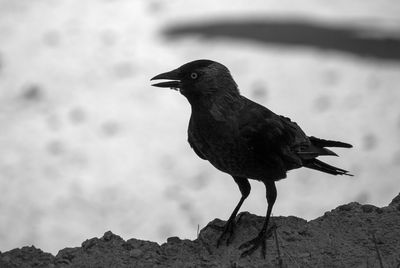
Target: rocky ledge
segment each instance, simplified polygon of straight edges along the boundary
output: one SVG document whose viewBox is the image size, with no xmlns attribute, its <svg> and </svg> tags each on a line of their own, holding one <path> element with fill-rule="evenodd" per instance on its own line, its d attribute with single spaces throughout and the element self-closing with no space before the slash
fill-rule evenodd
<svg viewBox="0 0 400 268">
<path fill-rule="evenodd" d="M 267 242 L 267 255 L 265 260 L 257 250 L 251 257 L 240 258 L 241 252 L 238 248 L 242 243 L 254 237 L 261 227 L 264 218 L 244 212 L 240 214 L 240 219 L 232 242 L 229 246 L 223 245 L 217 248 L 216 241 L 220 233 L 209 225 L 223 225 L 224 221 L 216 219 L 211 222 L 202 230 L 194 241 L 171 237 L 162 246 L 154 242 L 133 239 L 125 240 L 109 231 L 100 238 L 92 238 L 82 243 L 81 247 L 61 249 L 56 256 L 31 246 L 0 253 L 0 268 L 16 267 L 20 268 L 27 267 L 400 267 L 400 193 L 388 206 L 380 208 L 370 205 L 362 205 L 355 202 L 340 206 L 318 218 L 308 222 L 303 219 L 291 216 L 287 217 L 273 217 L 272 221 L 277 227 L 276 231 Z"/>
</svg>

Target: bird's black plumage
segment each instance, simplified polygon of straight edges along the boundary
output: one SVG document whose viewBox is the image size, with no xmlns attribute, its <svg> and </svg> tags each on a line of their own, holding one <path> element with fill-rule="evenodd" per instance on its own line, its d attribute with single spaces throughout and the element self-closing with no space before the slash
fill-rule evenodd
<svg viewBox="0 0 400 268">
<path fill-rule="evenodd" d="M 325 147 L 337 147 L 352 148 L 350 144 L 307 136 L 297 124 L 286 117 L 275 114 L 265 107 L 242 96 L 228 69 L 220 63 L 208 60 L 197 60 L 186 64 L 172 71 L 155 76 L 152 80 L 161 79 L 174 80 L 153 85 L 160 87 L 170 87 L 179 90 L 188 100 L 191 106 L 191 116 L 188 129 L 188 142 L 199 157 L 210 162 L 216 168 L 231 175 L 239 187 L 242 197 L 228 220 L 218 241 L 218 246 L 226 234 L 229 242 L 233 233 L 236 215 L 240 207 L 250 192 L 249 178 L 265 183 L 268 204 L 267 213 L 263 228 L 256 238 L 243 244 L 243 256 L 250 254 L 260 246 L 265 257 L 265 240 L 268 235 L 267 228 L 272 208 L 276 198 L 276 192 L 275 181 L 285 178 L 288 170 L 305 167 L 335 175 L 350 175 L 348 171 L 326 164 L 316 158 L 322 155 L 337 155 Z"/>
</svg>

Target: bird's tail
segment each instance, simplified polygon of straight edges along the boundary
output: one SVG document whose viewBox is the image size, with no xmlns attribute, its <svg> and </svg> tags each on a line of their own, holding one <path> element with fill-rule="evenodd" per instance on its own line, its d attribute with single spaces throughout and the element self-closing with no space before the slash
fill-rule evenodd
<svg viewBox="0 0 400 268">
<path fill-rule="evenodd" d="M 352 146 L 353 145 L 347 143 L 336 141 L 320 139 L 312 136 L 309 139 L 311 143 L 307 148 L 302 148 L 300 151 L 296 152 L 300 157 L 303 160 L 311 160 L 319 156 L 331 155 L 336 156 L 337 156 L 337 154 L 331 150 L 326 148 L 327 147 L 334 147 L 351 148 Z"/>
<path fill-rule="evenodd" d="M 326 155 L 332 155 L 337 156 L 337 154 L 330 150 L 325 147 L 333 147 L 352 148 L 352 145 L 347 143 L 336 141 L 320 139 L 312 136 L 308 138 L 312 144 L 305 150 L 297 153 L 302 158 L 303 166 L 308 168 L 317 170 L 334 175 L 344 175 L 353 176 L 346 170 L 335 167 L 316 159 L 316 157 Z"/>
<path fill-rule="evenodd" d="M 353 175 L 349 173 L 349 171 L 342 169 L 336 167 L 328 164 L 319 160 L 314 158 L 314 159 L 307 160 L 303 165 L 308 168 L 317 170 L 334 175 L 344 175 L 353 176 Z"/>
</svg>

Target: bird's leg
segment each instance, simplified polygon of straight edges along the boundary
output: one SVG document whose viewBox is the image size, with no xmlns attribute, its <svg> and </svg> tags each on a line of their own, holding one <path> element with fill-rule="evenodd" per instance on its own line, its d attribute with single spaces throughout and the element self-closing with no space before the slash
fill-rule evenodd
<svg viewBox="0 0 400 268">
<path fill-rule="evenodd" d="M 274 181 L 266 181 L 264 183 L 266 187 L 266 195 L 268 203 L 267 211 L 263 226 L 261 230 L 257 236 L 253 239 L 242 244 L 238 249 L 242 249 L 249 248 L 240 255 L 243 257 L 250 255 L 257 249 L 261 246 L 261 254 L 265 260 L 266 254 L 266 239 L 270 237 L 274 228 L 277 226 L 274 226 L 268 230 L 267 230 L 270 217 L 273 206 L 277 196 L 276 186 Z"/>
<path fill-rule="evenodd" d="M 220 236 L 217 241 L 217 247 L 219 247 L 225 235 L 228 235 L 226 243 L 228 246 L 230 242 L 231 242 L 234 229 L 236 224 L 235 219 L 238 212 L 244 201 L 248 196 L 250 192 L 251 188 L 250 184 L 247 178 L 233 176 L 234 179 L 237 184 L 242 195 L 238 203 L 229 218 L 224 226 L 225 227 L 215 226 L 211 226 L 216 229 L 222 230 L 222 234 Z"/>
</svg>

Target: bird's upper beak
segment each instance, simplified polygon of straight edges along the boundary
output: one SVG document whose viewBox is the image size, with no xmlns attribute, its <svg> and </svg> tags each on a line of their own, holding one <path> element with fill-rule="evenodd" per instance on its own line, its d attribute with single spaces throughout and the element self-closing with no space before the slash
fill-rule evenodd
<svg viewBox="0 0 400 268">
<path fill-rule="evenodd" d="M 171 80 L 173 81 L 169 81 L 157 83 L 152 85 L 153 86 L 160 87 L 164 87 L 174 89 L 176 90 L 180 88 L 181 87 L 180 74 L 180 70 L 178 69 L 176 69 L 169 72 L 162 73 L 150 79 L 153 80 L 157 80 L 162 79 Z"/>
</svg>

